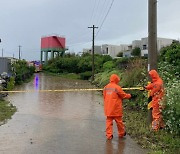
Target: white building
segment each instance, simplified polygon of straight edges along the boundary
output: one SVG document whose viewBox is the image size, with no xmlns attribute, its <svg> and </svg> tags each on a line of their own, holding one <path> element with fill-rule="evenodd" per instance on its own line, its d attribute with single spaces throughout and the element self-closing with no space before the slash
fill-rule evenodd
<svg viewBox="0 0 180 154">
<path fill-rule="evenodd" d="M 97 54 L 102 54 L 101 47 L 102 46 L 99 46 L 95 45 L 94 48 L 94 53 Z"/>
<path fill-rule="evenodd" d="M 106 44 L 102 45 L 102 53 L 105 54 L 109 55 L 113 58 L 117 56 L 117 55 L 120 51 L 120 46 L 116 45 L 113 45 Z"/>
<path fill-rule="evenodd" d="M 126 45 L 126 47 L 124 51 L 123 52 L 123 57 L 131 57 L 132 47 L 131 43 L 130 45 Z"/>
<path fill-rule="evenodd" d="M 98 54 L 109 55 L 113 58 L 117 57 L 117 55 L 120 51 L 121 52 L 123 53 L 123 57 L 131 57 L 131 51 L 137 47 L 141 49 L 141 56 L 148 56 L 148 37 L 144 37 L 146 38 L 141 38 L 141 40 L 136 40 L 132 41 L 132 44 L 126 44 L 116 45 L 104 44 L 101 46 L 95 46 L 95 54 Z M 163 38 L 157 38 L 157 51 L 159 52 L 161 48 L 168 46 L 172 44 L 173 39 Z M 91 53 L 92 50 L 90 49 L 83 49 L 83 52 L 86 52 Z"/>
<path fill-rule="evenodd" d="M 132 49 L 136 48 L 137 47 L 141 48 L 141 43 L 142 45 L 141 40 L 135 40 L 133 41 L 132 42 Z"/>
<path fill-rule="evenodd" d="M 102 54 L 101 46 L 99 46 L 95 45 L 94 48 L 94 54 Z M 83 51 L 83 53 L 92 53 L 92 48 L 84 48 Z"/>
<path fill-rule="evenodd" d="M 123 45 L 117 45 L 103 44 L 102 47 L 102 54 L 107 55 L 109 55 L 113 58 L 117 57 L 117 55 L 119 52 L 123 52 L 123 54 L 126 50 L 127 52 L 129 48 L 129 45 L 121 44 Z"/>
<path fill-rule="evenodd" d="M 83 53 L 90 53 L 91 51 L 91 49 L 85 48 L 83 49 Z"/>
<path fill-rule="evenodd" d="M 139 47 L 141 50 L 141 56 L 148 56 L 148 37 L 144 38 L 140 39 L 142 40 L 136 40 L 132 42 L 132 49 L 136 48 L 134 47 Z M 171 45 L 174 39 L 162 38 L 157 38 L 157 49 L 158 53 L 161 49 L 161 48 Z"/>
</svg>

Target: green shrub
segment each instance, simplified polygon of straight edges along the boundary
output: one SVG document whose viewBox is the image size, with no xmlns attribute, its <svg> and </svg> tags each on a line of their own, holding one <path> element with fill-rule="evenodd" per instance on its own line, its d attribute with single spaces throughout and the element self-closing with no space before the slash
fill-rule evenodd
<svg viewBox="0 0 180 154">
<path fill-rule="evenodd" d="M 32 76 L 35 70 L 36 69 L 32 66 L 29 67 L 26 61 L 24 60 L 19 60 L 17 61 L 12 64 L 13 76 L 15 76 L 15 83 L 18 84 L 22 83 L 24 81 Z"/>
<path fill-rule="evenodd" d="M 115 70 L 108 70 L 104 72 L 96 74 L 95 77 L 95 79 L 93 83 L 97 85 L 98 87 L 102 87 L 103 88 L 107 83 L 108 85 L 110 77 L 112 74 L 116 74 L 120 76 L 121 76 L 121 72 L 119 70 L 113 69 Z"/>
<path fill-rule="evenodd" d="M 171 133 L 175 133 L 180 135 L 180 114 L 180 93 L 180 77 L 174 73 L 172 75 L 171 72 L 175 72 L 175 67 L 174 69 L 173 65 L 169 64 L 166 62 L 160 62 L 159 65 L 160 75 L 162 76 L 164 83 L 166 92 L 165 103 L 165 108 L 163 111 L 163 115 L 166 125 L 166 129 L 170 131 Z"/>
<path fill-rule="evenodd" d="M 88 71 L 86 72 L 80 73 L 80 79 L 84 80 L 88 80 L 92 75 L 92 72 Z"/>
<path fill-rule="evenodd" d="M 4 100 L 0 100 L 0 122 L 4 121 L 11 118 L 11 117 L 14 113 L 14 111 L 15 113 L 17 109 L 16 108 L 16 107 L 11 104 L 11 103 Z"/>
<path fill-rule="evenodd" d="M 10 77 L 10 80 L 7 84 L 7 89 L 8 91 L 13 89 L 15 85 L 15 78 L 14 77 Z"/>
<path fill-rule="evenodd" d="M 114 62 L 112 61 L 108 61 L 103 64 L 103 69 L 104 71 L 107 70 L 113 69 L 115 66 Z"/>
<path fill-rule="evenodd" d="M 123 57 L 123 52 L 119 52 L 117 55 L 117 57 Z"/>
<path fill-rule="evenodd" d="M 87 53 L 80 56 L 70 55 L 66 55 L 63 57 L 57 57 L 53 59 L 49 60 L 47 64 L 43 66 L 43 70 L 54 73 L 74 73 L 78 74 L 81 73 L 88 72 L 92 71 L 92 55 Z M 111 61 L 112 59 L 110 56 L 106 55 L 100 55 L 96 54 L 95 57 L 94 63 L 95 67 L 95 73 L 101 72 L 102 70 L 103 64 L 108 61 Z M 82 76 L 84 76 L 83 73 Z"/>
<path fill-rule="evenodd" d="M 135 56 L 139 56 L 137 57 L 141 56 L 141 49 L 138 47 L 137 47 L 133 49 L 131 53 L 131 55 Z"/>
<path fill-rule="evenodd" d="M 124 57 L 120 58 L 118 58 L 115 62 L 115 66 L 119 69 L 126 69 L 128 65 L 129 59 L 130 58 Z"/>
<path fill-rule="evenodd" d="M 161 49 L 160 54 L 160 60 L 168 63 L 173 65 L 175 68 L 176 72 L 178 72 L 180 76 L 180 44 L 179 42 L 175 42 L 173 43 L 169 46 Z"/>
</svg>

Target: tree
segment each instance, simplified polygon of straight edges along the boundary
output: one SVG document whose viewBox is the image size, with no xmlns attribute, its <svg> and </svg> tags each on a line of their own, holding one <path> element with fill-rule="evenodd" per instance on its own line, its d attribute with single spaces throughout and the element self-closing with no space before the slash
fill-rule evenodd
<svg viewBox="0 0 180 154">
<path fill-rule="evenodd" d="M 137 47 L 133 49 L 131 53 L 132 56 L 137 56 L 138 58 L 141 54 L 141 49 L 138 47 Z"/>
</svg>

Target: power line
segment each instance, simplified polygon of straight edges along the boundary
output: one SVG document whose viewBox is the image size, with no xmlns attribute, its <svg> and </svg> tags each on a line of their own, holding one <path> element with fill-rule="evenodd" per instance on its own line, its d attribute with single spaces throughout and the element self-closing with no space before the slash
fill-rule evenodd
<svg viewBox="0 0 180 154">
<path fill-rule="evenodd" d="M 105 16 L 100 26 L 99 25 L 99 29 L 96 34 L 95 36 L 96 38 L 103 25 L 111 9 L 114 2 L 114 0 L 112 0 L 111 4 L 108 10 L 106 15 Z"/>
<path fill-rule="evenodd" d="M 99 6 L 100 0 L 98 0 L 97 5 L 97 6 L 95 13 L 95 17 L 99 16 L 98 15 L 98 11 L 97 10 L 99 10 Z M 94 19 L 95 19 L 95 18 L 94 17 Z M 95 20 L 94 21 L 95 23 Z"/>
<path fill-rule="evenodd" d="M 92 13 L 90 20 L 90 23 L 88 24 L 91 24 L 94 14 L 96 5 L 97 0 L 95 0 L 95 1 Z"/>
<path fill-rule="evenodd" d="M 101 19 L 103 19 L 104 14 L 106 14 L 107 10 L 109 6 L 109 5 L 111 3 L 110 1 L 104 0 L 104 3 L 101 6 L 102 6 L 102 9 L 101 10 L 99 10 L 100 13 L 99 13 L 99 17 L 97 18 L 97 24 L 99 26 L 101 22 Z M 110 3 L 109 2 L 110 2 Z"/>
</svg>

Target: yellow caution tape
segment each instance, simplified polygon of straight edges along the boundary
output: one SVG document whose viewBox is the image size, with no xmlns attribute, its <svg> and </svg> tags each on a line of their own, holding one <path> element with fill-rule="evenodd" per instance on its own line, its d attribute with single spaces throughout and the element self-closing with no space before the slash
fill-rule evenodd
<svg viewBox="0 0 180 154">
<path fill-rule="evenodd" d="M 149 111 L 152 107 L 152 101 L 153 100 L 148 100 L 148 104 L 147 108 L 148 108 Z M 148 90 L 148 99 L 150 98 L 150 96 L 151 90 Z M 148 85 L 152 82 L 148 82 L 147 86 Z"/>
<path fill-rule="evenodd" d="M 58 89 L 60 90 L 26 90 L 12 91 L 0 91 L 0 93 L 22 93 L 37 92 L 67 92 L 82 91 L 101 91 L 104 89 L 66 89 L 62 90 Z M 135 87 L 131 88 L 121 88 L 124 90 L 144 90 L 144 88 L 142 87 Z"/>
<path fill-rule="evenodd" d="M 149 111 L 152 107 L 152 101 L 148 103 L 148 109 Z"/>
</svg>

